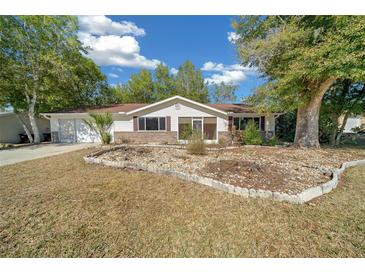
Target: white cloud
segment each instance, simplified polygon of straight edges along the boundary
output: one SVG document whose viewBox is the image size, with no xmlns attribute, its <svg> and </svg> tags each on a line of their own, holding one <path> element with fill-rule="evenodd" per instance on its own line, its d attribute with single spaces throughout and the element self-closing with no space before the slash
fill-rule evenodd
<svg viewBox="0 0 365 274">
<path fill-rule="evenodd" d="M 218 74 L 219 73 L 211 75 L 210 77 L 205 79 L 205 82 L 210 85 L 213 84 L 219 84 L 223 82 L 223 83 L 227 84 L 231 84 L 235 85 L 242 81 L 246 79 L 246 76 L 244 72 L 239 70 L 235 70 L 231 71 L 223 71 L 222 73 Z"/>
<path fill-rule="evenodd" d="M 108 75 L 112 78 L 119 78 L 119 76 L 117 74 L 113 73 L 109 73 Z"/>
<path fill-rule="evenodd" d="M 219 63 L 215 63 L 213 62 L 209 61 L 205 63 L 204 62 L 203 68 L 202 66 L 201 70 L 206 71 L 223 71 L 224 69 L 224 65 L 221 63 L 217 64 Z"/>
<path fill-rule="evenodd" d="M 88 49 L 88 55 L 97 65 L 104 66 L 115 66 L 154 69 L 160 62 L 158 59 L 149 59 L 140 54 L 140 47 L 138 42 L 134 36 L 145 34 L 144 30 L 139 28 L 131 22 L 114 22 L 110 19 L 104 16 L 99 17 L 91 16 L 81 16 L 80 30 L 78 33 L 78 38 Z M 131 35 L 124 35 L 128 33 Z"/>
<path fill-rule="evenodd" d="M 256 74 L 256 69 L 248 66 L 243 66 L 239 64 L 225 65 L 221 63 L 216 63 L 211 61 L 207 61 L 203 66 L 201 70 L 209 72 L 217 72 L 205 79 L 207 84 L 219 84 L 223 82 L 227 84 L 237 84 L 242 81 L 246 79 L 248 75 Z"/>
<path fill-rule="evenodd" d="M 125 35 L 127 34 L 137 36 L 141 36 L 145 35 L 144 29 L 137 27 L 133 22 L 125 21 L 118 22 L 114 22 L 109 18 L 105 16 L 78 16 L 78 20 L 80 29 L 80 31 L 86 32 L 95 35 Z"/>
<path fill-rule="evenodd" d="M 229 32 L 228 31 L 227 36 L 228 41 L 234 44 L 235 44 L 237 40 L 241 38 L 241 36 L 235 32 Z"/>
<path fill-rule="evenodd" d="M 171 67 L 170 72 L 172 75 L 177 75 L 178 71 L 176 68 L 172 68 Z"/>
<path fill-rule="evenodd" d="M 256 71 L 256 68 L 251 67 L 247 66 L 242 66 L 241 64 L 225 65 L 221 63 L 217 63 L 210 61 L 209 61 L 205 63 L 201 69 L 203 71 L 222 71 L 220 72 L 227 71 L 231 71 L 235 70 L 242 71 L 251 72 Z"/>
</svg>

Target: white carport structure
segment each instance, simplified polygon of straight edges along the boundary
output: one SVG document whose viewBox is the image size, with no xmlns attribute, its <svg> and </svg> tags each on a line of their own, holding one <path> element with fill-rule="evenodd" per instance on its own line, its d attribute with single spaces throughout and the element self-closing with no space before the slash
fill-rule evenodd
<svg viewBox="0 0 365 274">
<path fill-rule="evenodd" d="M 52 141 L 55 143 L 91 143 L 100 142 L 100 139 L 97 133 L 93 131 L 88 127 L 84 121 L 84 119 L 90 118 L 87 113 L 52 113 L 52 115 L 45 113 L 42 116 L 50 120 L 51 131 L 52 135 Z"/>
</svg>

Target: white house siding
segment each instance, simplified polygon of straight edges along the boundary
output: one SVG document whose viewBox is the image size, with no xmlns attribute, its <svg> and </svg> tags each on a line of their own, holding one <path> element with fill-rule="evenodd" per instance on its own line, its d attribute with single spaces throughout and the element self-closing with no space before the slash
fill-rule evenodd
<svg viewBox="0 0 365 274">
<path fill-rule="evenodd" d="M 228 131 L 228 116 L 224 117 L 224 115 L 216 116 L 216 114 L 209 111 L 206 112 L 189 106 L 179 102 L 177 107 L 175 103 L 170 105 L 163 108 L 153 110 L 149 109 L 140 112 L 134 115 L 116 118 L 114 122 L 114 128 L 115 132 L 133 132 L 133 116 L 144 117 L 162 117 L 171 116 L 171 131 L 178 131 L 178 117 L 217 117 L 217 126 L 218 132 L 223 132 Z M 265 116 L 265 131 L 275 131 L 275 118 L 274 114 L 268 114 L 264 115 L 252 113 L 237 113 L 232 115 L 236 117 L 258 117 Z"/>
<path fill-rule="evenodd" d="M 217 122 L 218 132 L 227 131 L 228 131 L 228 120 L 226 119 L 220 118 L 222 117 L 217 117 Z"/>
<path fill-rule="evenodd" d="M 181 103 L 177 103 L 179 104 L 174 104 L 169 106 L 165 108 L 154 111 L 144 114 L 143 114 L 139 116 L 150 117 L 165 117 L 170 116 L 171 118 L 171 131 L 178 131 L 178 117 L 215 117 L 217 116 L 194 108 L 193 108 Z M 133 121 L 132 123 L 132 132 L 133 130 Z"/>
<path fill-rule="evenodd" d="M 22 125 L 14 113 L 0 113 L 0 143 L 19 143 L 20 139 L 19 134 L 25 133 Z M 41 118 L 37 118 L 36 120 L 41 137 L 41 140 L 43 140 L 43 133 L 50 133 L 50 124 L 48 120 Z M 30 130 L 31 130 L 30 126 L 29 121 L 25 116 L 24 118 L 25 122 Z"/>
<path fill-rule="evenodd" d="M 362 126 L 361 125 L 361 118 L 359 117 L 350 117 L 352 118 L 348 118 L 344 129 L 344 133 L 353 133 L 352 129 L 358 127 Z"/>
<path fill-rule="evenodd" d="M 133 117 L 129 117 L 122 120 L 121 118 L 115 118 L 119 120 L 115 120 L 114 123 L 114 131 L 117 132 L 121 131 L 132 132 L 133 130 Z"/>
</svg>

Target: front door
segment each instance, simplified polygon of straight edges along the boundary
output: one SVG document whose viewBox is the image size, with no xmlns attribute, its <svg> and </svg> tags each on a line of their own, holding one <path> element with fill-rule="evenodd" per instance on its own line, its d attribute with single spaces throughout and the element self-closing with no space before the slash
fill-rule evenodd
<svg viewBox="0 0 365 274">
<path fill-rule="evenodd" d="M 200 118 L 193 118 L 192 123 L 192 127 L 194 131 L 199 133 L 202 134 L 202 119 Z"/>
<path fill-rule="evenodd" d="M 76 138 L 75 121 L 74 119 L 59 119 L 60 137 L 60 142 L 63 143 L 71 143 L 76 142 Z"/>
</svg>

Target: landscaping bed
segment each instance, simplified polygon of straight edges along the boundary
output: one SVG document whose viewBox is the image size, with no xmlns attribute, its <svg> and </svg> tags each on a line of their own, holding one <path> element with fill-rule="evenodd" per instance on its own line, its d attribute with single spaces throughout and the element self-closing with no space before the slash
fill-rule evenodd
<svg viewBox="0 0 365 274">
<path fill-rule="evenodd" d="M 258 189 L 293 194 L 297 194 L 308 188 L 322 184 L 330 180 L 334 169 L 339 168 L 343 162 L 361 159 L 365 159 L 365 151 L 354 149 L 327 149 L 307 150 L 292 148 L 254 147 L 240 147 L 232 149 L 209 150 L 206 155 L 189 155 L 185 149 L 162 147 L 147 147 L 121 146 L 97 155 L 99 159 L 117 162 L 140 164 L 150 167 L 206 177 L 231 185 L 249 189 Z"/>
</svg>

